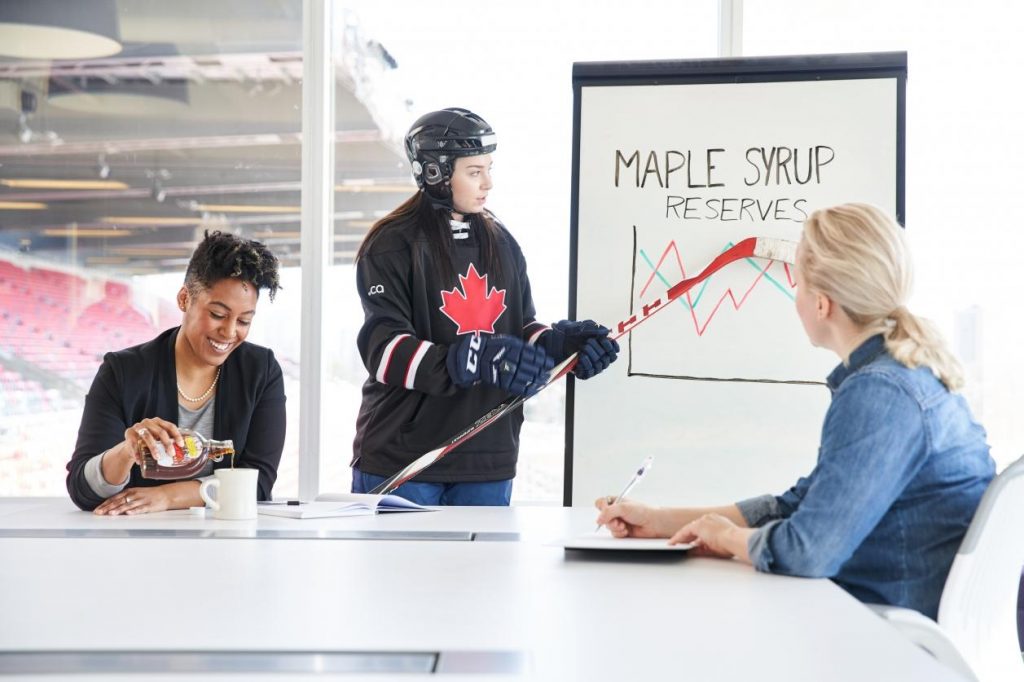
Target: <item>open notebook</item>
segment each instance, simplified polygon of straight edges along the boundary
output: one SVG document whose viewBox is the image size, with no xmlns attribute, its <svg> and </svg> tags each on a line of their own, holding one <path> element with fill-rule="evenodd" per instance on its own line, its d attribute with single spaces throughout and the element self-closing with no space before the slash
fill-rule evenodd
<svg viewBox="0 0 1024 682">
<path fill-rule="evenodd" d="M 297 505 L 279 504 L 258 504 L 258 510 L 260 514 L 300 519 L 338 517 L 397 512 L 432 511 L 428 508 L 396 495 L 383 495 L 344 493 L 330 493 L 319 495 L 314 502 L 304 502 Z"/>
</svg>

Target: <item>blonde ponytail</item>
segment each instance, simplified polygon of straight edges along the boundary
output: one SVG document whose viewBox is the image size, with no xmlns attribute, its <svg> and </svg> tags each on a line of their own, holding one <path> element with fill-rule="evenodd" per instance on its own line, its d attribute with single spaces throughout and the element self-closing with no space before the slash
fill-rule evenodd
<svg viewBox="0 0 1024 682">
<path fill-rule="evenodd" d="M 912 267 L 901 229 L 889 216 L 876 207 L 864 204 L 847 204 L 815 211 L 805 223 L 801 261 L 798 265 L 804 285 L 827 296 L 840 305 L 852 321 L 867 330 L 883 333 L 887 350 L 893 358 L 908 368 L 927 366 L 950 391 L 963 387 L 963 375 L 959 363 L 947 348 L 936 328 L 930 322 L 911 313 L 904 305 L 912 284 Z"/>
<path fill-rule="evenodd" d="M 931 322 L 912 314 L 904 307 L 900 306 L 891 317 L 894 324 L 885 331 L 885 345 L 891 356 L 903 365 L 911 368 L 919 366 L 928 366 L 950 391 L 960 390 L 964 383 L 961 366 L 954 356 L 947 350 L 939 332 Z"/>
</svg>

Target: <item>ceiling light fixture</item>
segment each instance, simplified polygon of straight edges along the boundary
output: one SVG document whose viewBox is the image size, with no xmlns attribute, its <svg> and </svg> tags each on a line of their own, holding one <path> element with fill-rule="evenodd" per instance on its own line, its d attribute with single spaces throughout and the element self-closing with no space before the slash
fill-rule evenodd
<svg viewBox="0 0 1024 682">
<path fill-rule="evenodd" d="M 24 59 L 87 59 L 111 56 L 121 51 L 116 0 L 77 0 L 71 3 L 64 0 L 42 0 L 20 1 L 8 0 L 0 3 L 0 55 Z"/>
<path fill-rule="evenodd" d="M 99 218 L 98 222 L 107 224 L 122 225 L 145 226 L 184 226 L 197 225 L 204 221 L 199 217 L 176 217 L 154 216 L 106 216 Z"/>
<path fill-rule="evenodd" d="M 192 210 L 200 211 L 224 213 L 301 213 L 301 206 L 291 205 L 256 205 L 234 204 L 204 204 L 196 203 L 191 206 Z"/>
<path fill-rule="evenodd" d="M 417 191 L 416 185 L 410 184 L 368 184 L 346 182 L 342 184 L 335 185 L 334 189 L 338 192 L 355 193 L 409 193 Z"/>
<path fill-rule="evenodd" d="M 119 190 L 128 189 L 128 185 L 124 182 L 111 180 L 71 180 L 36 178 L 19 178 L 15 179 L 0 179 L 0 185 L 12 188 L 26 189 L 85 190 L 93 189 L 98 190 Z"/>
<path fill-rule="evenodd" d="M 133 232 L 129 230 L 106 229 L 96 228 L 87 228 L 67 227 L 65 228 L 48 228 L 43 230 L 43 235 L 48 236 L 60 237 L 61 236 L 83 238 L 116 238 L 133 236 Z"/>
<path fill-rule="evenodd" d="M 138 247 L 124 246 L 110 249 L 111 253 L 125 256 L 148 257 L 183 257 L 191 255 L 193 248 L 159 247 L 136 246 Z"/>
<path fill-rule="evenodd" d="M 40 202 L 16 201 L 0 201 L 0 209 L 7 210 L 42 210 L 47 208 L 47 204 Z"/>
</svg>

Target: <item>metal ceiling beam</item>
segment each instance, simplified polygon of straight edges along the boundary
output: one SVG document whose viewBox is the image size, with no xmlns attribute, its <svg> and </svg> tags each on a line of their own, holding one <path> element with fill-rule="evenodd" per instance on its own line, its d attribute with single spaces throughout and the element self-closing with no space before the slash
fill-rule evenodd
<svg viewBox="0 0 1024 682">
<path fill-rule="evenodd" d="M 239 82 L 252 81 L 292 83 L 300 81 L 302 76 L 302 52 L 278 52 L 273 53 L 210 54 L 206 55 L 172 55 L 153 57 L 121 57 L 72 61 L 22 61 L 0 63 L 0 79 L 57 78 L 73 79 L 81 77 L 119 79 L 157 78 L 164 80 L 191 80 L 197 82 Z"/>
<path fill-rule="evenodd" d="M 129 188 L 121 190 L 77 190 L 21 192 L 0 192 L 0 198 L 6 201 L 45 201 L 49 203 L 67 201 L 85 201 L 101 199 L 125 199 L 149 197 L 152 192 L 151 188 Z M 163 190 L 167 198 L 226 194 L 273 193 L 300 192 L 301 181 L 282 181 L 193 186 L 163 186 Z M 367 183 L 365 192 L 374 191 L 374 187 L 379 185 L 396 187 L 395 193 L 407 192 L 411 194 L 416 190 L 415 186 L 404 178 L 375 178 L 358 180 Z M 358 187 L 351 179 L 347 181 Z M 353 194 L 361 193 L 353 190 Z"/>
<path fill-rule="evenodd" d="M 302 137 L 297 131 L 276 133 L 181 137 L 138 139 L 82 141 L 83 142 L 0 145 L 0 157 L 20 157 L 83 154 L 112 154 L 148 151 L 177 151 L 187 149 L 199 149 L 288 145 L 300 144 Z M 367 143 L 385 141 L 379 129 L 358 130 L 338 131 L 334 133 L 334 142 L 339 143 Z"/>
</svg>

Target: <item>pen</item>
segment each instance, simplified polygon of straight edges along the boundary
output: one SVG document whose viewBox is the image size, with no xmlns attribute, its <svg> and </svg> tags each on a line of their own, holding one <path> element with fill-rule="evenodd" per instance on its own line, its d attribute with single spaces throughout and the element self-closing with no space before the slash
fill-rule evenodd
<svg viewBox="0 0 1024 682">
<path fill-rule="evenodd" d="M 624 498 L 632 489 L 644 476 L 651 467 L 653 463 L 653 456 L 647 456 L 644 460 L 631 479 L 626 485 L 620 494 L 609 502 L 609 506 Z M 601 526 L 599 523 L 595 529 L 595 533 L 600 530 Z"/>
<path fill-rule="evenodd" d="M 262 505 L 277 505 L 300 506 L 300 500 L 283 500 L 281 501 L 261 501 L 257 504 Z"/>
</svg>

